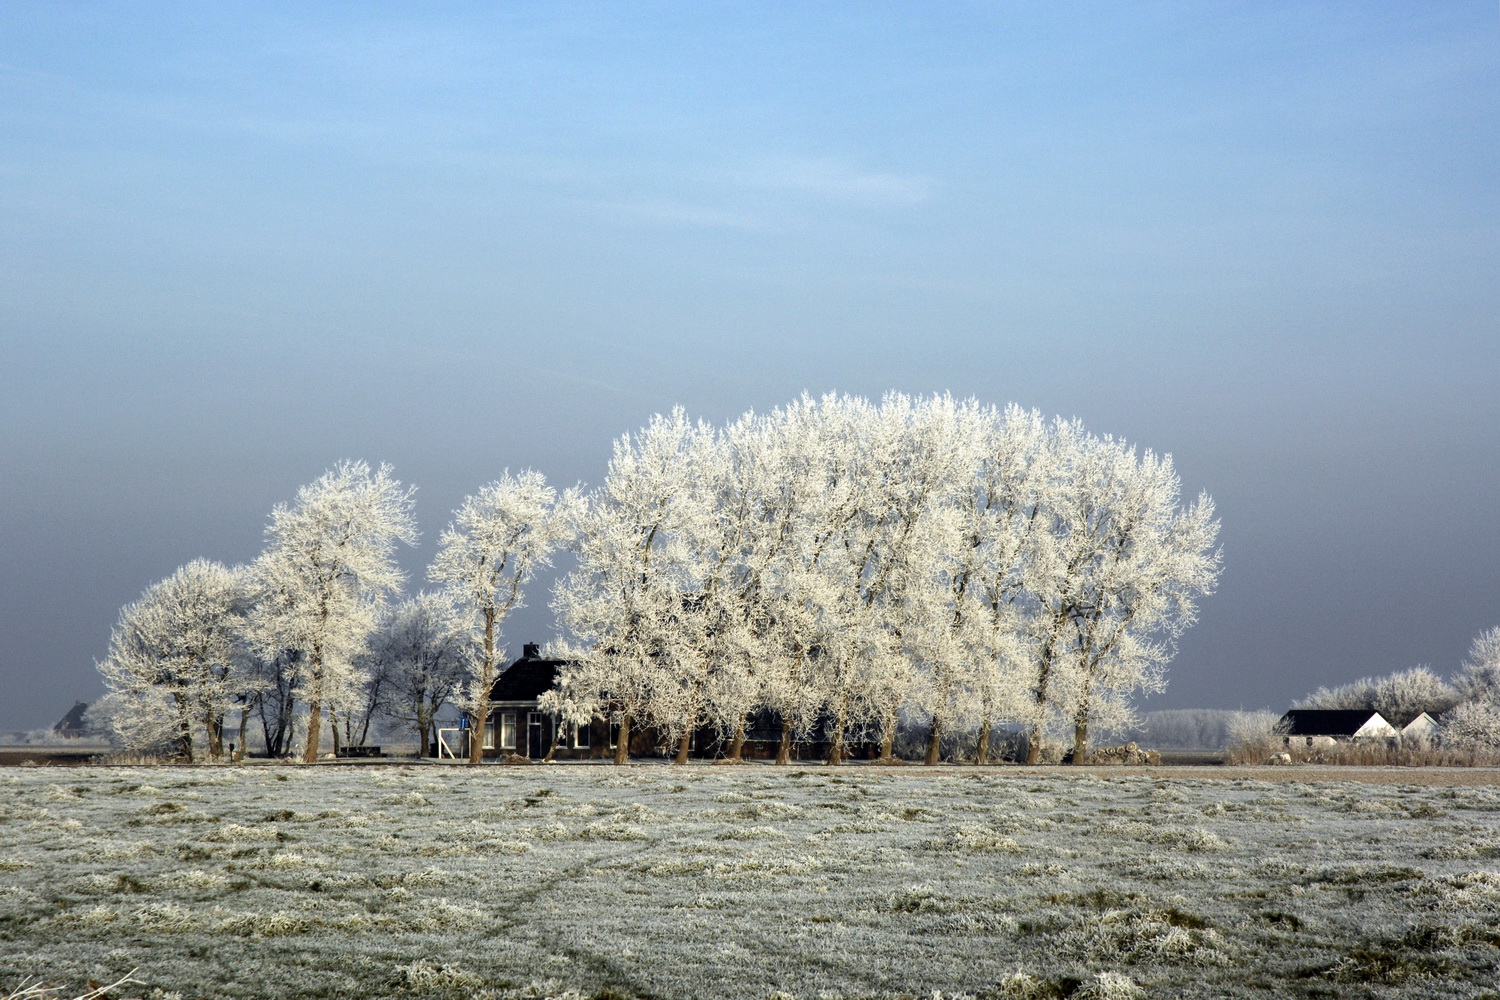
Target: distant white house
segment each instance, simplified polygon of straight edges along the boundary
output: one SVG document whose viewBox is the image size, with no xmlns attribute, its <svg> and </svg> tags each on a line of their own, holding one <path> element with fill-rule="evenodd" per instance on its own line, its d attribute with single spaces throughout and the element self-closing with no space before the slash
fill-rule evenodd
<svg viewBox="0 0 1500 1000">
<path fill-rule="evenodd" d="M 1284 734 L 1284 743 L 1289 747 L 1329 747 L 1341 743 L 1380 740 L 1395 742 L 1401 738 L 1401 733 L 1377 712 L 1365 710 L 1293 709 L 1284 714 L 1278 727 Z"/>
<path fill-rule="evenodd" d="M 1440 726 L 1427 712 L 1423 712 L 1401 729 L 1401 740 L 1403 744 L 1425 744 L 1435 742 Z"/>
</svg>

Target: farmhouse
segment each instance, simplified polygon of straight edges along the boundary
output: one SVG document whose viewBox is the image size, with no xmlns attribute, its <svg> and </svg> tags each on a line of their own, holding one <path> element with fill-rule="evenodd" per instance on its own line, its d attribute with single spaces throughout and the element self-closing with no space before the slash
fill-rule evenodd
<svg viewBox="0 0 1500 1000">
<path fill-rule="evenodd" d="M 1280 721 L 1279 727 L 1284 734 L 1285 746 L 1328 747 L 1340 743 L 1369 740 L 1397 741 L 1401 734 L 1377 712 L 1361 710 L 1294 709 L 1285 713 Z"/>
<path fill-rule="evenodd" d="M 485 730 L 485 756 L 519 755 L 533 759 L 553 758 L 583 758 L 604 756 L 613 745 L 608 729 L 597 721 L 587 726 L 574 727 L 565 725 L 555 716 L 540 709 L 539 698 L 555 686 L 559 669 L 567 664 L 567 660 L 541 657 L 538 643 L 528 643 L 523 646 L 523 655 L 502 672 L 491 691 L 491 715 Z"/>
<path fill-rule="evenodd" d="M 599 759 L 614 755 L 620 726 L 595 719 L 586 726 L 571 727 L 540 707 L 541 696 L 554 688 L 565 659 L 543 657 L 537 643 L 526 643 L 521 656 L 502 672 L 491 690 L 491 713 L 484 735 L 484 756 L 494 758 L 516 756 L 534 759 Z M 773 712 L 762 708 L 747 717 L 741 754 L 746 760 L 775 758 L 781 735 L 781 718 Z M 707 726 L 694 733 L 689 749 L 697 757 L 723 757 L 728 749 L 726 742 Z M 646 756 L 660 753 L 660 734 L 647 724 L 632 727 L 629 750 L 631 756 Z M 796 744 L 797 756 L 822 757 L 828 754 L 830 743 L 824 719 L 808 738 Z M 852 759 L 877 757 L 880 749 L 874 741 L 852 738 L 846 746 L 846 755 Z"/>
</svg>

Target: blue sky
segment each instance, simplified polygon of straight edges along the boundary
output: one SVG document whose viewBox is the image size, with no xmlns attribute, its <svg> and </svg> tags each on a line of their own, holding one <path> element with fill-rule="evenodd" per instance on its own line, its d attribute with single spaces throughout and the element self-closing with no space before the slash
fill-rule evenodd
<svg viewBox="0 0 1500 1000">
<path fill-rule="evenodd" d="M 1479 630 L 1500 624 L 1500 403 L 1500 9 L 1493 3 L 953 4 L 6 4 L 0 15 L 0 521 L 0 729 L 41 725 L 100 690 L 95 669 L 119 606 L 190 558 L 253 559 L 271 506 L 342 457 L 390 461 L 419 491 L 424 544 L 405 559 L 416 581 L 457 501 L 506 468 L 537 467 L 558 483 L 599 482 L 612 438 L 676 403 L 714 420 L 819 392 L 943 391 L 1035 407 L 1174 455 L 1188 493 L 1212 493 L 1222 514 L 1226 572 L 1151 706 L 1280 707 L 1313 686 L 1424 663 L 1448 673 Z M 509 639 L 549 638 L 543 593 Z"/>
</svg>

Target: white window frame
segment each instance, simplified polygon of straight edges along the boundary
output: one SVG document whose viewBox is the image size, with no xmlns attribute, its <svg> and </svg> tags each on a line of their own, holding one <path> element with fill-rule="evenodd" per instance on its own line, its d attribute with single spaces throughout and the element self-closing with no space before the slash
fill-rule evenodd
<svg viewBox="0 0 1500 1000">
<path fill-rule="evenodd" d="M 573 749 L 591 749 L 591 736 L 589 723 L 573 725 L 572 744 Z"/>
<path fill-rule="evenodd" d="M 501 712 L 501 749 L 514 751 L 516 747 L 516 733 L 517 713 L 513 711 Z"/>
</svg>

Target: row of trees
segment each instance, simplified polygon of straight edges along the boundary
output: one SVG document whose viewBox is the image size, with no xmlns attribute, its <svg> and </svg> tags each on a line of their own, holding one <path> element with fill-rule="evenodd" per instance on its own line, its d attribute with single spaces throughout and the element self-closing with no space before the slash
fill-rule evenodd
<svg viewBox="0 0 1500 1000">
<path fill-rule="evenodd" d="M 505 615 L 519 605 L 523 586 L 571 530 L 576 493 L 559 498 L 539 474 L 506 475 L 466 500 L 443 535 L 428 575 L 442 589 L 393 604 L 404 578 L 395 561 L 396 547 L 418 539 L 412 512 L 413 489 L 396 480 L 390 467 L 345 461 L 299 491 L 295 503 L 273 509 L 264 553 L 250 566 L 230 568 L 208 560 L 193 560 L 122 609 L 101 671 L 110 690 L 103 709 L 110 726 L 127 747 L 171 745 L 186 759 L 222 756 L 225 718 L 238 711 L 241 732 L 257 719 L 268 753 L 288 754 L 300 733 L 304 760 L 319 758 L 325 718 L 332 743 L 364 743 L 374 718 L 380 715 L 416 726 L 426 752 L 436 713 L 451 700 L 467 705 L 476 719 L 488 717 L 488 693 L 499 670 L 498 633 Z"/>
<path fill-rule="evenodd" d="M 1421 665 L 1380 677 L 1368 677 L 1334 687 L 1322 687 L 1294 704 L 1295 708 L 1368 710 L 1377 711 L 1391 723 L 1401 727 L 1424 711 L 1440 721 L 1442 742 L 1459 749 L 1500 750 L 1500 628 L 1492 628 L 1476 637 L 1460 670 L 1448 681 Z"/>
<path fill-rule="evenodd" d="M 1212 590 L 1220 567 L 1212 505 L 1206 496 L 1184 507 L 1171 459 L 1086 433 L 1079 423 L 939 396 L 919 400 L 893 393 L 877 404 L 847 396 L 808 397 L 767 414 L 749 414 L 722 428 L 689 421 L 679 410 L 618 441 L 605 483 L 584 502 L 574 567 L 555 590 L 554 609 L 572 639 L 563 654 L 575 661 L 549 703 L 571 723 L 612 716 L 625 728 L 647 721 L 685 761 L 693 733 L 711 727 L 737 757 L 751 713 L 768 709 L 782 722 L 780 761 L 795 740 L 825 732 L 836 763 L 852 738 L 877 738 L 887 757 L 903 714 L 930 724 L 927 760 L 936 762 L 945 734 L 972 727 L 983 761 L 996 723 L 1018 723 L 1027 730 L 1032 763 L 1046 738 L 1065 732 L 1082 762 L 1091 730 L 1128 723 L 1132 695 L 1160 689 L 1175 640 L 1195 619 L 1197 597 Z"/>
<path fill-rule="evenodd" d="M 224 717 L 258 718 L 269 752 L 286 752 L 299 728 L 305 760 L 318 757 L 325 723 L 334 742 L 360 742 L 379 713 L 408 720 L 427 737 L 440 705 L 455 700 L 481 733 L 503 657 L 499 630 L 534 575 L 562 547 L 577 558 L 555 590 L 553 608 L 568 638 L 554 651 L 573 660 L 547 704 L 570 723 L 606 718 L 622 725 L 622 754 L 632 725 L 649 725 L 684 761 L 692 733 L 710 726 L 737 756 L 751 714 L 767 709 L 782 721 L 781 760 L 796 740 L 826 731 L 837 762 L 852 739 L 878 738 L 887 755 L 902 717 L 930 724 L 929 760 L 936 760 L 945 734 L 977 731 L 981 760 L 996 723 L 1024 726 L 1034 762 L 1044 740 L 1067 734 L 1082 761 L 1091 732 L 1128 723 L 1132 696 L 1162 687 L 1165 665 L 1220 571 L 1212 504 L 1206 497 L 1184 506 L 1171 460 L 1085 431 L 1079 423 L 939 396 L 919 399 L 893 394 L 876 403 L 844 395 L 810 399 L 715 427 L 672 413 L 619 440 L 603 486 L 589 494 L 554 491 L 537 472 L 507 475 L 466 499 L 441 537 L 427 576 L 439 591 L 395 603 L 403 579 L 393 559 L 398 545 L 416 543 L 411 494 L 387 468 L 343 462 L 272 513 L 265 552 L 247 568 L 194 560 L 124 609 L 101 669 L 111 689 L 115 730 L 131 745 L 169 739 L 185 754 L 221 755 Z"/>
</svg>

